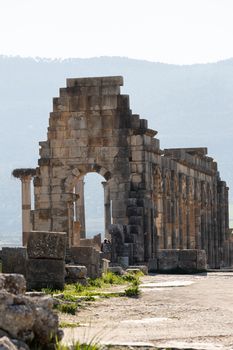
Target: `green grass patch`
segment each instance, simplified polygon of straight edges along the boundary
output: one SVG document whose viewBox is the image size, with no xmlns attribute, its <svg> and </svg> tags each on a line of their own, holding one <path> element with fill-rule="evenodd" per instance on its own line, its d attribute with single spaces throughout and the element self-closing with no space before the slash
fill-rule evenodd
<svg viewBox="0 0 233 350">
<path fill-rule="evenodd" d="M 125 290 L 125 296 L 130 297 L 140 296 L 139 295 L 140 293 L 139 286 L 137 285 L 133 286 L 132 286 L 126 289 Z"/>
<path fill-rule="evenodd" d="M 75 328 L 80 326 L 81 325 L 77 322 L 71 322 L 73 323 L 69 322 L 60 322 L 59 325 L 60 328 Z"/>
<path fill-rule="evenodd" d="M 71 345 L 71 347 L 64 345 L 63 345 L 59 343 L 57 344 L 55 349 L 58 350 L 71 350 L 69 349 L 76 350 L 101 350 L 101 346 L 97 344 L 93 343 L 88 343 L 90 344 L 85 343 L 81 343 L 77 342 L 75 344 Z"/>
<path fill-rule="evenodd" d="M 56 307 L 55 308 L 62 313 L 66 313 L 70 314 L 75 315 L 76 311 L 77 311 L 78 305 L 75 303 L 63 303 L 56 305 Z"/>
<path fill-rule="evenodd" d="M 117 275 L 111 272 L 106 273 L 103 277 L 95 279 L 88 279 L 88 285 L 86 286 L 77 283 L 73 284 L 66 284 L 64 290 L 62 291 L 48 289 L 42 289 L 46 294 L 50 294 L 57 299 L 59 299 L 59 304 L 55 308 L 63 313 L 75 314 L 79 306 L 80 308 L 83 302 L 94 301 L 98 298 L 107 298 L 125 296 L 130 296 L 130 297 L 139 295 L 139 289 L 140 279 L 141 273 L 129 273 L 122 276 Z M 123 292 L 118 292 L 108 293 L 102 291 L 103 288 L 107 288 L 114 285 L 122 285 L 127 284 L 130 286 Z"/>
</svg>

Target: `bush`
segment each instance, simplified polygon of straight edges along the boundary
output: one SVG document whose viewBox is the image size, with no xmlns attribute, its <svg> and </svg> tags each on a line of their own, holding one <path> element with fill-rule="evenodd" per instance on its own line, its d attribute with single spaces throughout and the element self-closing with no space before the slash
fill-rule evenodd
<svg viewBox="0 0 233 350">
<path fill-rule="evenodd" d="M 140 291 L 138 285 L 134 286 L 132 286 L 126 289 L 125 290 L 125 295 L 129 297 L 134 297 L 139 295 L 140 293 Z"/>
<path fill-rule="evenodd" d="M 124 281 L 121 276 L 115 274 L 111 272 L 107 272 L 102 278 L 104 283 L 107 284 L 123 284 L 124 282 Z"/>
</svg>

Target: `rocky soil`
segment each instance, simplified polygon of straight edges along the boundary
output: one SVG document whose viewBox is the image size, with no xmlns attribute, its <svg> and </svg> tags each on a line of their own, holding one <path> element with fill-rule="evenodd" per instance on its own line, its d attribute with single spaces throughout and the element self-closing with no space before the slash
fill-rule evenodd
<svg viewBox="0 0 233 350">
<path fill-rule="evenodd" d="M 103 299 L 90 303 L 83 308 L 74 316 L 62 315 L 60 320 L 68 322 L 79 322 L 81 326 L 74 328 L 64 328 L 64 342 L 68 344 L 77 340 L 87 342 L 96 342 L 104 344 L 127 344 L 131 346 L 168 347 L 179 349 L 206 349 L 213 350 L 220 349 L 224 350 L 233 348 L 233 273 L 219 272 L 196 275 L 156 275 L 142 277 L 141 296 L 137 298 L 122 297 Z"/>
</svg>

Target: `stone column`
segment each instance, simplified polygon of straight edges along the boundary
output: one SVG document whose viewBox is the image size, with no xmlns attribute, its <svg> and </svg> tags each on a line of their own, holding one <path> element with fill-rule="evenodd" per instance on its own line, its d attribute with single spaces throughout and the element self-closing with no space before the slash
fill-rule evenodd
<svg viewBox="0 0 233 350">
<path fill-rule="evenodd" d="M 168 237 L 167 232 L 168 234 L 167 229 L 167 198 L 166 194 L 164 194 L 163 199 L 163 233 L 164 245 L 164 249 L 167 249 L 168 247 Z"/>
<path fill-rule="evenodd" d="M 76 186 L 75 187 L 75 193 L 79 195 L 79 197 L 75 205 L 76 213 L 77 217 L 76 218 L 80 223 L 80 238 L 86 238 L 85 218 L 85 211 L 84 192 L 84 186 L 85 182 L 84 181 L 84 176 L 80 177 Z"/>
<path fill-rule="evenodd" d="M 176 213 L 177 215 L 176 206 L 176 200 L 173 195 L 173 197 L 171 203 L 171 220 L 172 226 L 171 224 L 172 232 L 172 249 L 176 249 L 177 245 L 176 228 Z"/>
<path fill-rule="evenodd" d="M 37 173 L 35 169 L 28 168 L 26 169 L 15 169 L 12 173 L 13 176 L 20 179 L 21 181 L 21 187 L 22 209 L 22 244 L 23 246 L 27 246 L 28 237 L 31 230 L 31 218 L 30 214 L 31 210 L 31 181 L 33 177 Z"/>
<path fill-rule="evenodd" d="M 179 214 L 179 249 L 183 249 L 184 248 L 183 243 L 184 245 L 183 232 L 183 203 L 182 194 L 180 194 L 178 201 L 179 205 L 178 209 L 179 213 L 178 216 Z"/>
<path fill-rule="evenodd" d="M 105 237 L 106 239 L 110 239 L 111 237 L 109 233 L 109 227 L 111 224 L 111 209 L 110 194 L 110 190 L 109 185 L 106 181 L 102 182 L 103 187 L 104 191 L 104 210 L 105 228 Z"/>
</svg>

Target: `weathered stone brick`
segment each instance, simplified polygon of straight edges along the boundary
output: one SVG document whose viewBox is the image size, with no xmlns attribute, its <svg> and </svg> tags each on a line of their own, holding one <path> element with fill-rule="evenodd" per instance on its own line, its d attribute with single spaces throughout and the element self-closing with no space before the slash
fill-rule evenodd
<svg viewBox="0 0 233 350">
<path fill-rule="evenodd" d="M 65 259 L 66 239 L 67 236 L 66 233 L 55 232 L 37 231 L 32 231 L 29 236 L 27 248 L 27 253 L 29 258 L 36 259 L 56 259 L 63 260 Z"/>
</svg>

